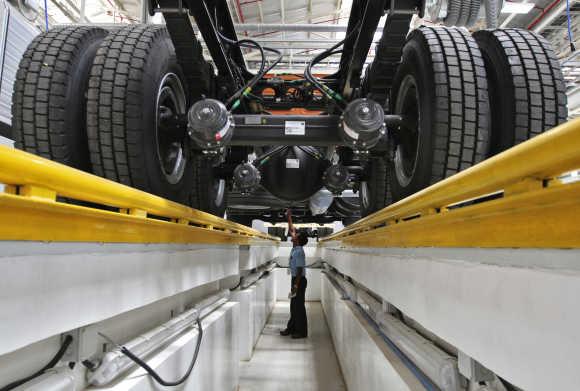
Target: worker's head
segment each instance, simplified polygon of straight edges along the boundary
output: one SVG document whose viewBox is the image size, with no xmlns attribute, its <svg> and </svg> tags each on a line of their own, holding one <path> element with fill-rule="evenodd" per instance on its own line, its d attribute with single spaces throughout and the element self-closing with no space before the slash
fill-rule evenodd
<svg viewBox="0 0 580 391">
<path fill-rule="evenodd" d="M 305 232 L 298 232 L 296 236 L 296 239 L 294 244 L 300 246 L 305 246 L 308 242 L 308 234 Z"/>
</svg>

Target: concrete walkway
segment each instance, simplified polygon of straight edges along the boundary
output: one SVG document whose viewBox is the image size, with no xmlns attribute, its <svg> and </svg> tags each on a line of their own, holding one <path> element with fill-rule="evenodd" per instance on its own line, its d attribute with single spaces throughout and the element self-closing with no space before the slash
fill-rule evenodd
<svg viewBox="0 0 580 391">
<path fill-rule="evenodd" d="M 283 337 L 279 335 L 279 330 L 284 329 L 289 316 L 289 302 L 278 302 L 255 348 L 251 361 L 241 363 L 240 391 L 342 391 L 346 390 L 320 303 L 316 302 L 307 303 L 307 310 L 309 326 L 309 337 L 305 339 L 293 340 L 289 337 Z"/>
</svg>

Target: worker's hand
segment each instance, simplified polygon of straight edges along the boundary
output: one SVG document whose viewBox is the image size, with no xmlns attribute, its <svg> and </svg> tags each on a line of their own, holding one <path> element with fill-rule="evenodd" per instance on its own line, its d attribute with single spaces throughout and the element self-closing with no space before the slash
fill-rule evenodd
<svg viewBox="0 0 580 391">
<path fill-rule="evenodd" d="M 292 216 L 292 212 L 290 208 L 289 207 L 286 211 L 286 215 L 287 217 L 291 217 Z"/>
</svg>

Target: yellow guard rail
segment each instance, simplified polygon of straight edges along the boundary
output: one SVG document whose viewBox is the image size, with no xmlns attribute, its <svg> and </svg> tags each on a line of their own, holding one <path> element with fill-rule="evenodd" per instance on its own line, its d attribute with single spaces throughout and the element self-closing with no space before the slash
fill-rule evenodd
<svg viewBox="0 0 580 391">
<path fill-rule="evenodd" d="M 0 183 L 7 185 L 4 192 L 0 192 L 0 240 L 14 240 L 148 243 L 202 243 L 225 244 L 248 244 L 257 240 L 276 241 L 273 237 L 252 229 L 115 182 L 80 171 L 22 151 L 0 146 Z"/>
<path fill-rule="evenodd" d="M 333 241 L 356 247 L 479 247 L 580 248 L 580 182 L 567 182 L 560 179 L 563 174 L 580 168 L 580 119 L 576 119 L 510 149 L 381 210 L 324 239 L 323 245 Z"/>
</svg>

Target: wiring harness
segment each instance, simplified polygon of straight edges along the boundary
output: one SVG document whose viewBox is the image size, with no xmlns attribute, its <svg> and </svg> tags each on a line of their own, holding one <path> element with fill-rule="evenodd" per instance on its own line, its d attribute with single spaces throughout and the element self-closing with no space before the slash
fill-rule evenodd
<svg viewBox="0 0 580 391">
<path fill-rule="evenodd" d="M 315 65 L 325 59 L 333 55 L 338 54 L 343 52 L 343 49 L 337 49 L 348 41 L 358 33 L 361 25 L 360 21 L 345 38 L 341 41 L 317 55 L 307 64 L 304 75 L 306 79 L 318 89 L 322 93 L 337 103 L 342 112 L 346 107 L 346 103 L 344 99 L 341 95 L 324 84 L 312 74 L 312 70 Z"/>
<path fill-rule="evenodd" d="M 253 48 L 259 50 L 261 57 L 261 64 L 258 73 L 252 77 L 249 81 L 226 100 L 225 105 L 232 111 L 239 107 L 244 98 L 250 96 L 253 88 L 256 84 L 282 60 L 283 54 L 278 50 L 260 45 L 257 41 L 251 39 L 233 40 L 223 35 L 219 30 L 217 8 L 214 11 L 214 25 L 217 33 L 221 40 L 233 47 Z M 268 63 L 265 52 L 273 53 L 277 55 L 276 59 L 268 65 Z"/>
</svg>

